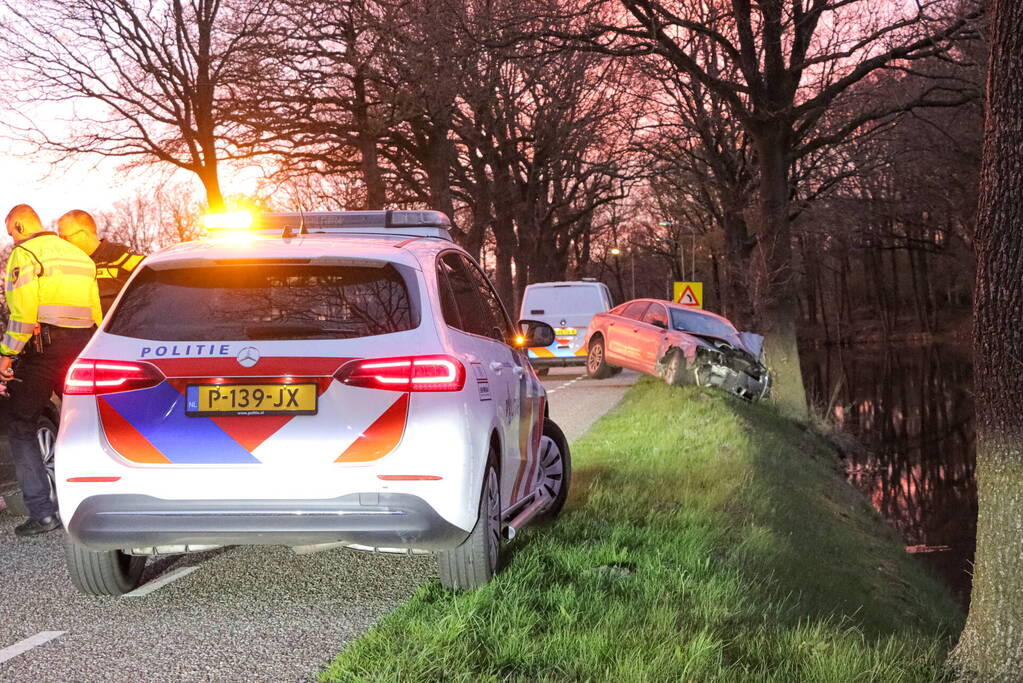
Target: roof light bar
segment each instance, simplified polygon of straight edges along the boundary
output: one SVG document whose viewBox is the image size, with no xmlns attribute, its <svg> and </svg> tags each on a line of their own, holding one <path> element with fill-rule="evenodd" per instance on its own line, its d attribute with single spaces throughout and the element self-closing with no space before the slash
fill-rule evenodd
<svg viewBox="0 0 1023 683">
<path fill-rule="evenodd" d="M 252 229 L 254 222 L 253 212 L 246 210 L 222 212 L 207 214 L 202 217 L 202 221 L 203 227 L 210 231 L 221 230 L 243 230 Z"/>
<path fill-rule="evenodd" d="M 449 228 L 451 224 L 448 216 L 439 211 L 427 210 L 429 211 L 386 211 L 386 223 L 387 227 L 437 227 Z"/>
<path fill-rule="evenodd" d="M 451 223 L 447 215 L 440 211 L 426 210 L 349 211 L 339 212 L 291 212 L 255 213 L 246 210 L 206 214 L 202 219 L 203 226 L 214 236 L 238 239 L 245 235 L 251 238 L 254 233 L 273 232 L 287 239 L 302 234 L 343 232 L 350 233 L 401 235 L 412 237 L 434 237 L 451 241 L 449 230 Z"/>
<path fill-rule="evenodd" d="M 259 216 L 254 227 L 257 230 L 275 231 L 287 238 L 300 230 L 303 234 L 324 233 L 339 231 L 354 233 L 404 235 L 415 237 L 434 237 L 451 240 L 449 229 L 452 223 L 444 212 L 429 210 L 389 210 L 385 211 L 297 212 L 264 213 Z"/>
<path fill-rule="evenodd" d="M 258 227 L 265 229 L 292 227 L 296 228 L 303 224 L 307 230 L 347 228 L 449 228 L 451 224 L 447 216 L 440 211 L 388 211 L 305 212 L 292 212 L 269 213 L 261 215 Z"/>
</svg>

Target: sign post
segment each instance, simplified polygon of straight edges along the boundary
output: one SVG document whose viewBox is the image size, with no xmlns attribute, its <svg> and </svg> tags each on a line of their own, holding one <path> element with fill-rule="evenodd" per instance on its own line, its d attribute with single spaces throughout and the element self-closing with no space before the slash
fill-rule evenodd
<svg viewBox="0 0 1023 683">
<path fill-rule="evenodd" d="M 674 282 L 673 296 L 673 300 L 684 305 L 702 309 L 703 307 L 703 282 Z"/>
</svg>

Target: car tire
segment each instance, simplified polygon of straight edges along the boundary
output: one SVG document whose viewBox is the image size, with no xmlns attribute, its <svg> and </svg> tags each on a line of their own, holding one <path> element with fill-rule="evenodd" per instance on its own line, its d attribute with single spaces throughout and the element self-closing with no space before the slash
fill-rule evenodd
<svg viewBox="0 0 1023 683">
<path fill-rule="evenodd" d="M 536 368 L 535 370 L 536 374 L 540 377 L 544 377 L 548 376 L 549 372 L 550 369 L 545 367 L 546 368 Z"/>
<path fill-rule="evenodd" d="M 496 574 L 500 563 L 502 539 L 502 528 L 500 490 L 500 481 L 496 465 L 496 454 L 492 452 L 484 474 L 477 522 L 467 539 L 455 549 L 438 552 L 438 567 L 441 584 L 446 588 L 459 591 L 476 589 L 488 583 Z"/>
<path fill-rule="evenodd" d="M 549 419 L 545 419 L 540 446 L 539 478 L 540 484 L 552 498 L 551 504 L 537 517 L 537 521 L 552 521 L 560 514 L 568 497 L 571 480 L 571 456 L 567 439 L 558 425 Z"/>
<path fill-rule="evenodd" d="M 668 385 L 675 386 L 682 386 L 688 384 L 692 384 L 692 373 L 686 366 L 684 355 L 677 349 L 671 349 L 668 356 L 663 362 L 661 366 L 661 376 Z"/>
<path fill-rule="evenodd" d="M 36 433 L 43 461 L 47 471 L 51 489 L 51 500 L 56 498 L 54 467 L 54 447 L 58 428 L 49 417 L 43 415 L 37 420 Z M 29 512 L 26 506 L 20 489 L 14 489 L 4 493 L 3 497 L 7 510 L 18 516 L 28 516 Z"/>
<path fill-rule="evenodd" d="M 607 364 L 604 342 L 602 337 L 596 337 L 590 341 L 588 348 L 587 363 L 586 367 L 588 376 L 593 379 L 605 379 L 614 375 L 614 366 Z"/>
<path fill-rule="evenodd" d="M 65 553 L 67 566 L 72 583 L 82 593 L 98 596 L 120 596 L 133 590 L 139 586 L 147 557 L 139 556 L 132 556 L 118 550 L 100 551 L 91 551 L 79 545 L 68 537 L 65 542 Z"/>
</svg>

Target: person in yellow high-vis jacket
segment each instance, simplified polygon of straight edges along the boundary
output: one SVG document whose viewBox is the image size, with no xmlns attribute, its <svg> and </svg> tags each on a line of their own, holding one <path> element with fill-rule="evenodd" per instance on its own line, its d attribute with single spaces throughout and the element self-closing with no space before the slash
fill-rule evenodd
<svg viewBox="0 0 1023 683">
<path fill-rule="evenodd" d="M 105 315 L 130 276 L 145 256 L 135 252 L 125 245 L 99 238 L 96 222 L 90 214 L 81 210 L 71 210 L 58 219 L 57 226 L 60 237 L 75 245 L 87 254 L 96 265 L 98 285 L 102 309 Z"/>
<path fill-rule="evenodd" d="M 18 357 L 17 381 L 8 385 L 10 408 L 9 440 L 17 478 L 31 518 L 14 529 L 19 536 L 35 535 L 56 529 L 60 526 L 51 483 L 36 436 L 36 423 L 54 391 L 61 393 L 68 368 L 88 342 L 95 327 L 102 319 L 95 265 L 87 255 L 52 232 L 44 230 L 38 215 L 29 205 L 14 206 L 5 219 L 7 232 L 16 242 L 7 265 L 4 282 L 6 299 L 10 316 L 0 341 L 0 383 L 15 379 L 11 361 Z"/>
</svg>

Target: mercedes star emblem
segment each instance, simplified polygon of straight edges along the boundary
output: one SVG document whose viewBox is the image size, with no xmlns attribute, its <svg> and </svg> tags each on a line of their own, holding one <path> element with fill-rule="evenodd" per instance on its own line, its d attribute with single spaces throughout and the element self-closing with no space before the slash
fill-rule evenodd
<svg viewBox="0 0 1023 683">
<path fill-rule="evenodd" d="M 249 346 L 240 350 L 237 356 L 237 362 L 242 366 L 248 368 L 253 366 L 260 360 L 260 352 L 254 347 Z"/>
</svg>

